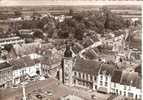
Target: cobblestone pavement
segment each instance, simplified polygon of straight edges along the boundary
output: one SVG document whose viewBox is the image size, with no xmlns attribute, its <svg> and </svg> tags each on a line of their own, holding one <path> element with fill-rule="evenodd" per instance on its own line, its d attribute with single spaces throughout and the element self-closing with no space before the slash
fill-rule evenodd
<svg viewBox="0 0 143 100">
<path fill-rule="evenodd" d="M 65 96 L 70 94 L 78 96 L 84 98 L 86 100 L 93 100 L 95 99 L 91 99 L 91 95 L 94 94 L 96 96 L 96 100 L 108 100 L 106 99 L 110 96 L 109 94 L 105 94 L 99 93 L 95 91 L 92 91 L 94 92 L 87 90 L 89 89 L 78 88 L 65 86 L 58 81 L 54 79 L 51 79 L 50 77 L 50 79 L 42 81 L 36 81 L 30 84 L 27 84 L 26 87 L 26 94 L 29 95 L 30 98 L 33 98 L 29 100 L 39 100 L 41 99 L 37 99 L 37 97 L 35 97 L 35 91 L 39 91 L 38 93 L 42 95 L 43 97 L 43 99 L 40 100 L 44 100 L 58 100 L 61 96 Z M 22 94 L 22 88 L 19 88 L 15 89 L 6 89 L 1 92 L 2 94 L 2 98 L 0 98 L 0 100 L 21 100 Z M 53 94 L 51 95 L 45 94 L 46 91 L 49 91 Z"/>
</svg>

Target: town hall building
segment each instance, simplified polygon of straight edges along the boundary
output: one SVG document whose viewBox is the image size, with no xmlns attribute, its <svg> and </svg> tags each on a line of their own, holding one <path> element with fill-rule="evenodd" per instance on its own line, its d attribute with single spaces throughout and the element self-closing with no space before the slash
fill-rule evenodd
<svg viewBox="0 0 143 100">
<path fill-rule="evenodd" d="M 111 93 L 117 95 L 121 95 L 126 97 L 133 98 L 137 100 L 140 100 L 141 98 L 141 78 L 138 72 L 128 72 L 118 69 L 117 65 L 112 63 L 102 62 L 98 61 L 88 60 L 83 59 L 78 56 L 74 57 L 72 56 L 72 52 L 70 46 L 71 45 L 66 45 L 66 49 L 64 53 L 64 56 L 61 63 L 61 68 L 59 71 L 59 79 L 64 85 L 72 87 L 75 86 L 89 89 L 94 91 L 94 90 L 105 93 Z"/>
</svg>

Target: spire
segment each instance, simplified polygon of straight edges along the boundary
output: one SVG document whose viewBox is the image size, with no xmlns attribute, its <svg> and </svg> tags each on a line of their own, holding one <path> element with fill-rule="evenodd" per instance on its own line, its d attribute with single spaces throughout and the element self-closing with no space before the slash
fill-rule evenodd
<svg viewBox="0 0 143 100">
<path fill-rule="evenodd" d="M 66 44 L 66 49 L 64 53 L 64 57 L 72 57 L 72 52 L 70 48 L 70 45 L 68 44 Z"/>
</svg>

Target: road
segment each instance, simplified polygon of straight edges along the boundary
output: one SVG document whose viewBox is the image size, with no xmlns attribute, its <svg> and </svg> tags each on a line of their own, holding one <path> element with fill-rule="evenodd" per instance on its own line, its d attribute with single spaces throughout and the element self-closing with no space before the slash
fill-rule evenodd
<svg viewBox="0 0 143 100">
<path fill-rule="evenodd" d="M 90 99 L 92 94 L 96 95 L 97 100 L 105 100 L 111 95 L 107 94 L 105 94 L 94 92 L 96 91 L 92 92 L 88 91 L 84 89 L 77 88 L 65 86 L 62 84 L 60 83 L 59 85 L 59 81 L 51 78 L 47 79 L 49 80 L 37 81 L 33 82 L 27 85 L 26 86 L 26 94 L 32 94 L 34 90 L 37 91 L 38 89 L 42 89 L 43 93 L 46 91 L 50 91 L 53 95 L 51 96 L 47 95 L 46 94 L 42 100 L 58 100 L 61 96 L 65 96 L 71 94 L 84 98 L 86 100 L 92 100 Z M 1 92 L 3 92 L 2 94 L 2 98 L 0 98 L 0 100 L 20 100 L 18 99 L 22 97 L 22 88 L 19 88 L 15 89 L 6 89 Z M 31 100 L 35 100 L 37 99 L 33 99 Z"/>
</svg>

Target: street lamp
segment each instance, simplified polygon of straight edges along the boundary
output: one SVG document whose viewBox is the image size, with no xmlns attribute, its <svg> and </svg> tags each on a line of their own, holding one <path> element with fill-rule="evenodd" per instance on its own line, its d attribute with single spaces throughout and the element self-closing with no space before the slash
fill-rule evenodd
<svg viewBox="0 0 143 100">
<path fill-rule="evenodd" d="M 22 100 L 26 100 L 26 96 L 25 87 L 25 83 L 22 83 L 22 89 L 23 95 Z"/>
</svg>

